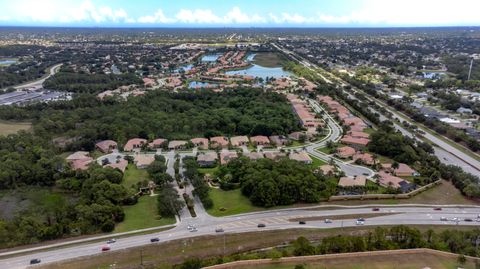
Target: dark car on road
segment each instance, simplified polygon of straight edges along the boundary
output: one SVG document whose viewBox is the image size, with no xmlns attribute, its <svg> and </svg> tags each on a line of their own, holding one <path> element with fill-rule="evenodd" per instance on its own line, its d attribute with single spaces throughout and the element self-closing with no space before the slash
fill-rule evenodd
<svg viewBox="0 0 480 269">
<path fill-rule="evenodd" d="M 470 218 L 465 218 L 464 221 L 467 222 L 471 222 L 474 220 Z"/>
<path fill-rule="evenodd" d="M 32 259 L 30 260 L 30 264 L 38 264 L 42 261 L 40 259 L 36 258 L 37 259 Z"/>
<path fill-rule="evenodd" d="M 372 211 L 380 211 L 380 208 L 372 208 Z"/>
<path fill-rule="evenodd" d="M 222 228 L 218 228 L 214 230 L 216 231 L 214 232 L 220 233 L 224 232 L 224 229 Z"/>
<path fill-rule="evenodd" d="M 154 243 L 152 242 L 158 242 L 161 240 L 157 237 L 156 238 L 152 238 L 151 237 L 150 242 Z"/>
<path fill-rule="evenodd" d="M 258 228 L 262 228 L 266 227 L 266 225 L 262 223 L 261 223 L 257 225 Z"/>
<path fill-rule="evenodd" d="M 437 207 L 433 209 L 436 211 L 440 211 L 443 209 L 441 207 Z"/>
<path fill-rule="evenodd" d="M 302 225 L 306 224 L 306 221 L 299 221 L 299 224 Z"/>
</svg>

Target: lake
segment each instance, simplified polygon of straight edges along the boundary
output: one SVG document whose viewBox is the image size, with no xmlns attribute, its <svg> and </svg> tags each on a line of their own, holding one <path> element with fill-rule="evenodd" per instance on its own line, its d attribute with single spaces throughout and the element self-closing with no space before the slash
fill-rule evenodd
<svg viewBox="0 0 480 269">
<path fill-rule="evenodd" d="M 290 72 L 286 71 L 281 67 L 272 67 L 274 68 L 267 67 L 263 67 L 259 65 L 253 64 L 253 65 L 249 67 L 247 69 L 231 71 L 224 72 L 228 75 L 244 75 L 249 76 L 260 77 L 264 79 L 264 80 L 268 77 L 280 78 L 283 77 L 288 77 L 292 75 Z"/>
<path fill-rule="evenodd" d="M 201 62 L 213 62 L 217 61 L 217 59 L 223 54 L 218 53 L 216 54 L 207 54 L 203 56 L 202 55 Z"/>
<path fill-rule="evenodd" d="M 175 72 L 179 73 L 182 69 L 185 72 L 190 71 L 193 67 L 193 65 L 191 64 L 187 65 L 182 66 L 175 70 Z"/>
<path fill-rule="evenodd" d="M 192 81 L 191 83 L 190 81 L 188 88 L 194 89 L 197 88 L 202 88 L 202 87 L 204 88 L 210 86 L 217 85 L 217 84 L 205 82 L 196 81 Z"/>
<path fill-rule="evenodd" d="M 16 60 L 0 60 L 0 65 L 10 65 L 16 63 Z"/>
<path fill-rule="evenodd" d="M 423 72 L 423 78 L 428 79 L 436 79 L 440 78 L 444 76 L 446 76 L 446 74 L 441 72 Z"/>
</svg>

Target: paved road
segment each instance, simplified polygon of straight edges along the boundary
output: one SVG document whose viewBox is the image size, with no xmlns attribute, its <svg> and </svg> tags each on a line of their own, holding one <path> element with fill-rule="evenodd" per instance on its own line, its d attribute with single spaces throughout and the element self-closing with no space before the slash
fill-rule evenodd
<svg viewBox="0 0 480 269">
<path fill-rule="evenodd" d="M 306 151 L 310 154 L 318 158 L 327 162 L 333 160 L 336 165 L 344 172 L 346 176 L 354 177 L 355 176 L 364 175 L 371 179 L 375 175 L 374 171 L 369 168 L 348 163 L 321 152 L 314 150 L 317 148 L 325 147 L 327 142 L 330 141 L 337 142 L 341 137 L 343 132 L 341 126 L 319 105 L 317 101 L 310 99 L 308 99 L 311 107 L 318 113 L 323 113 L 326 118 L 327 124 L 330 130 L 330 132 L 327 138 L 317 143 L 311 144 L 306 147 Z"/>
<path fill-rule="evenodd" d="M 321 207 L 313 208 L 284 209 L 274 211 L 260 212 L 220 218 L 209 217 L 205 218 L 195 218 L 181 223 L 175 228 L 161 232 L 118 239 L 116 243 L 111 244 L 111 252 L 151 244 L 150 239 L 157 236 L 161 242 L 194 237 L 202 235 L 216 235 L 215 229 L 222 227 L 226 233 L 239 233 L 263 230 L 277 230 L 295 228 L 323 228 L 352 227 L 357 226 L 354 219 L 335 220 L 331 223 L 324 223 L 324 218 L 328 217 L 346 215 L 356 215 L 360 216 L 372 213 L 372 209 L 368 207 L 340 207 L 334 210 L 325 210 Z M 468 226 L 480 226 L 480 222 L 464 222 L 463 218 L 470 218 L 475 219 L 480 213 L 480 207 L 453 207 L 445 208 L 441 211 L 436 211 L 430 206 L 381 206 L 379 213 L 392 213 L 388 215 L 367 218 L 364 225 L 368 226 L 391 225 L 405 224 L 410 225 L 414 224 L 427 225 L 451 225 L 456 223 L 449 221 L 441 221 L 440 217 L 446 217 L 450 219 L 455 217 L 461 220 L 457 225 Z M 92 255 L 101 255 L 101 246 L 105 244 L 97 242 L 48 250 L 32 254 L 28 253 L 20 256 L 1 258 L 10 253 L 0 253 L 0 268 L 7 268 L 14 269 L 27 267 L 30 259 L 37 258 L 41 259 L 43 263 L 55 262 Z M 320 219 L 313 221 L 308 220 L 306 225 L 300 225 L 290 219 L 303 219 L 312 217 L 316 217 Z M 187 229 L 187 225 L 193 225 L 198 228 L 198 232 L 191 232 Z M 266 224 L 265 228 L 256 228 L 259 223 Z"/>
<path fill-rule="evenodd" d="M 424 137 L 436 145 L 434 147 L 436 155 L 442 163 L 458 165 L 460 167 L 466 172 L 476 175 L 480 172 L 480 162 L 449 144 L 443 140 L 430 134 L 422 127 L 409 120 L 408 122 L 415 125 L 426 133 Z M 322 74 L 318 72 L 314 68 L 318 69 L 318 67 L 297 55 L 295 53 L 277 45 L 276 43 L 272 45 L 285 54 L 292 56 L 300 62 L 303 65 L 311 70 L 316 72 L 320 76 L 328 83 L 333 84 L 332 80 L 328 79 Z M 393 110 L 388 106 L 381 102 L 367 95 L 366 97 L 368 100 L 373 101 L 393 114 L 393 117 L 398 119 L 401 121 L 406 121 L 398 112 Z M 413 135 L 405 129 L 397 124 L 395 124 L 395 128 L 404 134 L 413 137 Z M 339 78 L 335 77 L 335 80 L 339 82 L 341 86 L 347 86 L 347 83 Z M 352 92 L 359 91 L 359 90 L 352 86 Z M 352 94 L 347 92 L 348 96 L 353 96 Z"/>
<path fill-rule="evenodd" d="M 12 87 L 18 90 L 30 88 L 40 86 L 42 86 L 45 80 L 46 80 L 57 73 L 62 65 L 62 64 L 58 64 L 50 68 L 50 73 L 46 76 L 37 80 L 23 84 L 22 84 Z"/>
</svg>

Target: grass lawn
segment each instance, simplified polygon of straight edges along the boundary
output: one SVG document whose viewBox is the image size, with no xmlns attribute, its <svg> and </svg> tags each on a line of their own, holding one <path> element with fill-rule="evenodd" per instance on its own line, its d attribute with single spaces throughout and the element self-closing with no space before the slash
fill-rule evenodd
<svg viewBox="0 0 480 269">
<path fill-rule="evenodd" d="M 209 168 L 199 168 L 198 171 L 202 174 L 208 174 L 212 175 L 213 174 L 217 171 L 218 171 L 219 167 L 220 166 L 215 166 L 217 167 Z"/>
<path fill-rule="evenodd" d="M 370 135 L 374 132 L 376 131 L 372 128 L 367 128 L 362 131 Z"/>
<path fill-rule="evenodd" d="M 117 225 L 114 231 L 116 233 L 121 232 L 125 232 L 134 230 L 166 225 L 175 223 L 175 218 L 161 218 L 157 213 L 157 205 L 156 196 L 143 196 L 139 198 L 139 199 L 137 204 L 130 206 L 124 206 L 125 220 Z"/>
<path fill-rule="evenodd" d="M 30 130 L 32 126 L 32 124 L 28 122 L 23 122 L 5 121 L 0 121 L 0 135 L 7 135 L 16 133 L 21 130 Z"/>
<path fill-rule="evenodd" d="M 310 156 L 312 160 L 312 164 L 310 164 L 311 167 L 316 168 L 322 165 L 327 164 L 326 162 L 315 157 L 311 155 L 308 156 Z"/>
<path fill-rule="evenodd" d="M 148 172 L 144 169 L 138 169 L 135 165 L 131 164 L 128 164 L 127 168 L 124 175 L 122 185 L 127 186 L 125 187 L 130 187 L 135 184 L 149 179 Z"/>
<path fill-rule="evenodd" d="M 290 147 L 299 147 L 307 145 L 304 143 L 302 143 L 298 141 L 293 140 L 295 141 L 292 141 L 291 145 L 287 146 Z"/>
<path fill-rule="evenodd" d="M 305 269 L 380 269 L 419 269 L 423 268 L 448 269 L 464 268 L 466 269 L 475 268 L 473 261 L 469 261 L 463 265 L 459 265 L 456 260 L 456 258 L 444 257 L 439 255 L 418 253 L 419 254 L 393 254 L 377 256 L 350 257 L 346 258 L 341 256 L 327 260 L 305 263 Z M 247 266 L 230 267 L 236 269 L 293 269 L 296 265 L 295 263 L 285 264 L 276 263 L 271 265 Z"/>
<path fill-rule="evenodd" d="M 264 210 L 264 208 L 254 206 L 247 197 L 243 196 L 240 189 L 226 191 L 219 189 L 212 188 L 209 194 L 212 199 L 214 204 L 213 208 L 206 211 L 213 216 L 224 216 L 243 213 L 246 213 L 254 211 Z M 222 208 L 226 209 L 223 211 L 219 210 Z"/>
<path fill-rule="evenodd" d="M 316 148 L 315 150 L 322 153 L 328 154 L 332 154 L 331 151 L 331 149 L 327 147 L 323 147 L 321 148 Z"/>
</svg>

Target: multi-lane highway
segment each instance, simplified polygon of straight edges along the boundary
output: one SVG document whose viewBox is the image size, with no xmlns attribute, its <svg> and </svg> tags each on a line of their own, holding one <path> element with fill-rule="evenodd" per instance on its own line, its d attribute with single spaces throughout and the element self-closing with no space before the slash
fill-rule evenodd
<svg viewBox="0 0 480 269">
<path fill-rule="evenodd" d="M 169 230 L 155 233 L 138 235 L 117 239 L 116 243 L 110 244 L 111 251 L 115 251 L 152 244 L 149 239 L 156 237 L 162 242 L 205 235 L 219 234 L 214 230 L 221 227 L 227 233 L 239 233 L 266 230 L 273 230 L 297 228 L 327 228 L 350 227 L 358 226 L 356 222 L 357 217 L 367 216 L 363 225 L 368 226 L 395 225 L 403 224 L 408 225 L 452 225 L 479 226 L 480 222 L 475 221 L 480 212 L 480 207 L 445 206 L 440 210 L 436 210 L 431 206 L 416 205 L 392 206 L 378 205 L 379 211 L 372 211 L 372 207 L 339 207 L 333 210 L 331 208 L 316 207 L 289 209 L 252 213 L 220 218 L 211 217 L 207 215 L 200 218 L 186 218 L 174 228 Z M 48 250 L 39 251 L 32 253 L 27 249 L 11 253 L 7 252 L 0 254 L 0 268 L 24 268 L 28 266 L 31 259 L 38 258 L 44 263 L 57 262 L 69 259 L 89 256 L 97 254 L 101 255 L 101 248 L 106 242 L 83 243 L 83 244 L 58 247 Z M 344 214 L 346 219 L 334 220 L 330 223 L 325 223 L 325 218 L 340 218 Z M 307 224 L 303 225 L 298 223 L 298 219 L 305 219 Z M 189 225 L 195 226 L 197 231 L 193 232 L 188 229 Z M 266 228 L 258 228 L 257 224 L 265 224 Z M 471 223 L 463 220 L 467 218 L 472 219 Z M 458 222 L 452 220 L 458 217 Z M 378 216 L 371 215 L 378 212 Z M 309 218 L 316 218 L 316 220 L 309 220 Z M 441 218 L 448 218 L 442 221 Z"/>
</svg>

